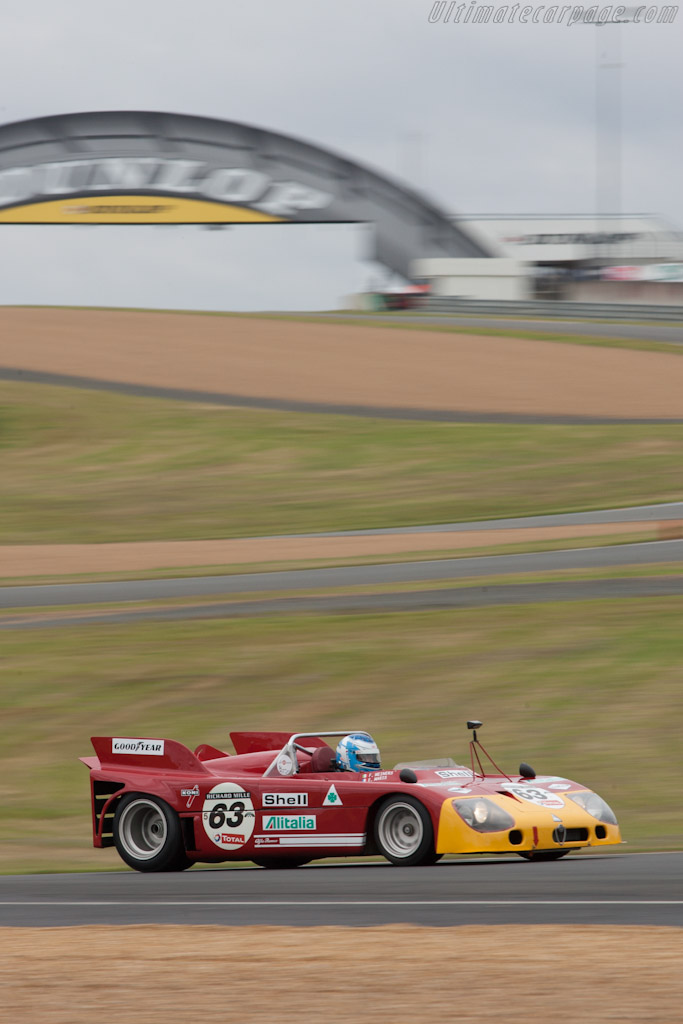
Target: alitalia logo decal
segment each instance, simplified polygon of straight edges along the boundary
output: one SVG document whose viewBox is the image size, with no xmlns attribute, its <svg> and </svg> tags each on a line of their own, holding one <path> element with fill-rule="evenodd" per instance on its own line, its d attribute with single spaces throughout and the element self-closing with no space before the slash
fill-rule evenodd
<svg viewBox="0 0 683 1024">
<path fill-rule="evenodd" d="M 317 828 L 316 818 L 312 816 L 298 815 L 294 816 L 280 815 L 272 815 L 263 817 L 263 825 L 264 831 L 315 831 Z"/>
</svg>

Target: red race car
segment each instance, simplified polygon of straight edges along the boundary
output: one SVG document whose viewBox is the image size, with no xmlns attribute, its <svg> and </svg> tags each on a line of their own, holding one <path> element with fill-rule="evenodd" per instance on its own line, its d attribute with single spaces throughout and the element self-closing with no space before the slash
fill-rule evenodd
<svg viewBox="0 0 683 1024">
<path fill-rule="evenodd" d="M 203 744 L 194 751 L 171 739 L 96 737 L 91 739 L 97 756 L 81 758 L 91 771 L 93 840 L 96 847 L 115 846 L 125 863 L 140 871 L 182 870 L 196 863 L 249 860 L 263 867 L 292 868 L 326 856 L 382 855 L 393 864 L 409 866 L 434 863 L 444 854 L 488 854 L 515 853 L 531 860 L 557 859 L 580 847 L 613 845 L 622 842 L 616 817 L 602 797 L 576 782 L 557 776 L 538 777 L 524 762 L 516 776 L 500 771 L 476 738 L 480 722 L 467 722 L 473 734 L 469 767 L 445 758 L 399 765 L 389 770 L 379 769 L 379 754 L 369 734 L 350 730 L 317 733 L 233 732 L 234 755 Z M 494 771 L 483 769 L 480 751 L 488 758 Z M 343 737 L 335 752 L 326 740 Z"/>
</svg>

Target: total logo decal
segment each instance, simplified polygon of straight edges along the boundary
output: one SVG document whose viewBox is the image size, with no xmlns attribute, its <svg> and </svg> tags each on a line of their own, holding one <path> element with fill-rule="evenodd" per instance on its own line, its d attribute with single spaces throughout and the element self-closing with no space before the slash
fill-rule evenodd
<svg viewBox="0 0 683 1024">
<path fill-rule="evenodd" d="M 112 738 L 112 754 L 119 754 L 152 755 L 160 756 L 164 755 L 165 740 L 152 740 L 129 738 Z"/>
<path fill-rule="evenodd" d="M 537 805 L 549 808 L 560 808 L 565 806 L 564 799 L 557 793 L 535 786 L 528 786 L 516 784 L 503 784 L 500 790 L 507 792 L 520 799 Z"/>
<path fill-rule="evenodd" d="M 230 833 L 219 833 L 212 837 L 214 842 L 218 845 L 239 846 L 243 845 L 243 840 L 237 835 Z"/>
<path fill-rule="evenodd" d="M 230 782 L 221 782 L 207 793 L 203 803 L 202 814 L 202 824 L 207 837 L 216 845 L 223 848 L 227 846 L 237 848 L 243 846 L 251 838 L 255 824 L 255 814 L 251 796 L 238 785 Z"/>
</svg>

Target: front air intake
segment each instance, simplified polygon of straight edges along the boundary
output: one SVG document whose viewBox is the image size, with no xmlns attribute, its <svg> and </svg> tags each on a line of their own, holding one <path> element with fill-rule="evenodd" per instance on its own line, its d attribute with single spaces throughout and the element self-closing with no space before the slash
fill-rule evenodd
<svg viewBox="0 0 683 1024">
<path fill-rule="evenodd" d="M 555 843 L 559 845 L 565 845 L 569 843 L 583 842 L 587 842 L 589 837 L 588 829 L 584 827 L 578 828 L 566 828 L 560 826 L 554 830 L 552 838 Z"/>
</svg>

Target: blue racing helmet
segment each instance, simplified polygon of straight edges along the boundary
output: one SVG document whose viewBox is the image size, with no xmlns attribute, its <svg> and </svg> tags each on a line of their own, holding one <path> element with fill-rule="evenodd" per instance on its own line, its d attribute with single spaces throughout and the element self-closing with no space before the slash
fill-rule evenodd
<svg viewBox="0 0 683 1024">
<path fill-rule="evenodd" d="M 381 766 L 379 749 L 370 735 L 366 733 L 356 733 L 345 736 L 337 746 L 335 763 L 338 770 L 354 772 L 369 772 L 379 770 Z"/>
</svg>

